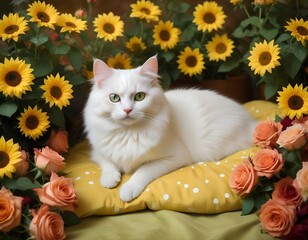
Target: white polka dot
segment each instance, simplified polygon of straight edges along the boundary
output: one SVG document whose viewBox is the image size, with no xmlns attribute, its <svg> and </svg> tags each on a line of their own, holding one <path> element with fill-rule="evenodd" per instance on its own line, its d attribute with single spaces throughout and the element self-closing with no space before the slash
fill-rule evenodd
<svg viewBox="0 0 308 240">
<path fill-rule="evenodd" d="M 222 163 L 220 162 L 216 162 L 216 165 L 220 165 Z"/>
<path fill-rule="evenodd" d="M 205 163 L 202 165 L 207 166 L 207 164 Z"/>
<path fill-rule="evenodd" d="M 225 174 L 221 174 L 219 175 L 221 178 L 225 177 Z"/>
<path fill-rule="evenodd" d="M 89 174 L 91 173 L 88 171 L 87 170 L 84 174 L 88 175 Z"/>
<path fill-rule="evenodd" d="M 218 204 L 219 203 L 219 199 L 215 198 L 214 197 L 213 202 L 214 204 Z"/>
<path fill-rule="evenodd" d="M 177 181 L 177 184 L 180 185 L 181 183 L 181 181 Z"/>
<path fill-rule="evenodd" d="M 89 181 L 88 184 L 93 185 L 95 183 L 93 181 Z"/>
<path fill-rule="evenodd" d="M 169 194 L 164 194 L 163 197 L 164 200 L 168 200 L 169 198 Z"/>
<path fill-rule="evenodd" d="M 206 178 L 205 183 L 208 184 L 209 182 L 208 178 L 207 180 Z"/>
<path fill-rule="evenodd" d="M 193 169 L 196 167 L 192 166 L 190 167 Z"/>
<path fill-rule="evenodd" d="M 226 163 L 228 163 L 228 160 L 223 161 Z"/>
<path fill-rule="evenodd" d="M 201 165 L 205 164 L 203 163 L 205 162 L 199 162 L 196 164 Z"/>
<path fill-rule="evenodd" d="M 120 208 L 116 207 L 114 207 L 114 212 L 119 213 L 120 212 Z"/>
<path fill-rule="evenodd" d="M 150 188 L 148 188 L 144 191 L 149 192 L 150 190 Z"/>
<path fill-rule="evenodd" d="M 229 193 L 225 193 L 224 197 L 225 195 L 225 198 L 229 198 L 230 196 L 230 194 Z"/>
<path fill-rule="evenodd" d="M 81 179 L 81 177 L 76 177 L 75 180 L 77 181 Z"/>
<path fill-rule="evenodd" d="M 198 189 L 197 187 L 193 189 L 194 194 L 195 193 L 198 193 L 199 191 L 199 187 Z"/>
<path fill-rule="evenodd" d="M 189 186 L 189 184 L 184 184 L 184 188 L 186 188 L 186 190 Z"/>
</svg>

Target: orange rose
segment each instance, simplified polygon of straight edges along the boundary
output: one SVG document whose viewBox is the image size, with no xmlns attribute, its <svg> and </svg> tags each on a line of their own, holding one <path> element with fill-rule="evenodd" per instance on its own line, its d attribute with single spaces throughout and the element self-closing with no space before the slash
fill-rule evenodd
<svg viewBox="0 0 308 240">
<path fill-rule="evenodd" d="M 270 146 L 274 146 L 281 132 L 283 127 L 281 123 L 278 123 L 270 120 L 266 120 L 266 121 L 261 122 L 256 126 L 253 137 L 253 140 L 256 145 L 262 147 Z"/>
<path fill-rule="evenodd" d="M 249 160 L 245 160 L 245 161 L 237 166 L 233 172 L 230 179 L 230 185 L 232 189 L 235 193 L 237 193 L 242 196 L 242 195 L 249 194 L 252 190 L 254 186 L 258 183 L 258 176 L 251 163 Z"/>
<path fill-rule="evenodd" d="M 33 218 L 30 224 L 29 228 L 29 232 L 31 236 L 37 240 L 54 239 L 61 240 L 65 239 L 64 227 L 64 223 L 62 218 L 61 217 L 58 213 L 49 211 L 49 209 L 47 205 L 42 205 L 37 214 L 33 209 L 32 212 Z"/>
<path fill-rule="evenodd" d="M 306 201 L 308 200 L 308 162 L 302 162 L 303 166 L 301 170 L 298 171 L 296 177 L 294 181 L 294 186 L 300 191 L 302 196 L 305 202 Z"/>
<path fill-rule="evenodd" d="M 22 160 L 16 164 L 15 163 L 16 172 L 18 176 L 25 176 L 27 173 L 29 169 L 29 163 L 28 161 L 29 155 L 26 151 L 22 150 L 21 151 L 21 156 Z"/>
<path fill-rule="evenodd" d="M 283 205 L 276 201 L 272 199 L 269 199 L 265 204 L 261 206 L 260 211 L 260 215 L 259 216 L 262 227 L 267 233 L 273 237 L 282 237 L 286 236 L 294 225 L 296 221 L 296 209 L 294 206 L 290 205 Z"/>
<path fill-rule="evenodd" d="M 59 207 L 64 210 L 70 211 L 74 211 L 76 206 L 77 206 L 77 198 L 72 179 L 67 178 L 63 177 L 59 177 L 56 173 L 52 173 L 51 175 L 50 182 L 46 183 L 41 190 L 38 188 L 33 190 L 38 194 L 38 195 L 41 202 L 50 206 Z"/>
<path fill-rule="evenodd" d="M 19 225 L 21 221 L 21 217 L 22 199 L 21 197 L 14 196 L 10 190 L 7 190 L 4 186 L 0 191 L 0 232 L 8 232 Z"/>
<path fill-rule="evenodd" d="M 281 133 L 277 141 L 277 144 L 279 144 L 279 146 L 285 148 L 290 151 L 295 150 L 293 149 L 298 149 L 305 145 L 306 141 L 305 136 L 305 128 L 300 124 L 294 124 L 282 132 Z"/>
<path fill-rule="evenodd" d="M 63 153 L 67 153 L 68 151 L 69 146 L 68 145 L 68 133 L 64 130 L 60 130 L 56 132 L 53 130 L 52 129 L 47 145 L 55 151 L 59 153 L 59 154 Z"/>
<path fill-rule="evenodd" d="M 293 180 L 291 177 L 287 177 L 280 180 L 274 184 L 275 188 L 272 194 L 272 199 L 276 201 L 277 202 L 281 202 L 281 204 L 288 204 L 298 206 L 303 202 L 303 200 L 299 192 L 293 185 Z"/>
<path fill-rule="evenodd" d="M 48 147 L 47 145 L 46 147 L 42 148 L 41 151 L 37 149 L 34 149 L 34 154 L 35 154 L 34 158 L 36 167 L 37 167 L 43 170 L 45 174 L 50 175 L 52 171 L 53 172 L 57 172 L 65 165 L 64 158 L 56 152 Z"/>
<path fill-rule="evenodd" d="M 261 149 L 261 150 L 257 152 L 254 156 L 252 161 L 253 161 L 254 168 L 257 172 L 258 176 L 264 176 L 268 178 L 272 177 L 275 174 L 279 172 L 282 168 L 284 164 L 284 160 L 281 154 L 280 155 L 276 149 Z"/>
</svg>

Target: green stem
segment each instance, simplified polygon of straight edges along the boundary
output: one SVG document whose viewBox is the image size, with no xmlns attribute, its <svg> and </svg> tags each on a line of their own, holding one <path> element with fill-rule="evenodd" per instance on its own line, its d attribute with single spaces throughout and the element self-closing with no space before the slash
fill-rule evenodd
<svg viewBox="0 0 308 240">
<path fill-rule="evenodd" d="M 102 56 L 102 53 L 104 48 L 105 42 L 103 39 L 102 42 L 100 46 L 99 47 L 99 58 L 103 57 Z"/>
<path fill-rule="evenodd" d="M 38 50 L 38 44 L 35 44 L 35 60 L 37 60 Z M 40 29 L 39 27 L 37 32 L 36 39 L 38 43 L 40 33 Z"/>
<path fill-rule="evenodd" d="M 144 29 L 144 25 L 142 21 L 143 20 L 138 21 L 140 22 L 140 37 L 142 40 Z"/>
<path fill-rule="evenodd" d="M 242 3 L 242 6 L 244 11 L 248 18 L 250 18 L 251 17 L 244 3 Z"/>
<path fill-rule="evenodd" d="M 204 31 L 202 35 L 201 42 L 200 40 L 200 44 L 201 46 L 204 42 L 206 35 L 207 31 Z"/>
</svg>

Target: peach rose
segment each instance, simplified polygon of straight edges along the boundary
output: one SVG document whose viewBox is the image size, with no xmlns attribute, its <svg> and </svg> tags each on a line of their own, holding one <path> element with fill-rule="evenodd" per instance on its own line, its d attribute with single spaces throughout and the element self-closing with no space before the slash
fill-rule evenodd
<svg viewBox="0 0 308 240">
<path fill-rule="evenodd" d="M 258 5 L 269 5 L 273 3 L 273 0 L 254 0 L 254 3 Z"/>
<path fill-rule="evenodd" d="M 298 171 L 296 177 L 294 181 L 294 185 L 300 192 L 305 202 L 306 201 L 308 200 L 308 162 L 303 162 L 302 165 L 303 165 L 301 170 Z"/>
<path fill-rule="evenodd" d="M 290 151 L 295 150 L 293 149 L 298 149 L 305 145 L 306 141 L 305 136 L 305 128 L 300 124 L 294 124 L 282 132 L 281 133 L 277 141 L 277 144 L 279 144 L 279 146 L 285 148 Z"/>
<path fill-rule="evenodd" d="M 13 195 L 12 192 L 4 187 L 0 190 L 0 232 L 8 232 L 12 229 L 16 227 L 20 224 L 21 220 L 22 201 L 22 197 L 18 197 Z"/>
<path fill-rule="evenodd" d="M 281 204 L 288 204 L 298 206 L 303 202 L 303 200 L 299 192 L 293 185 L 293 180 L 292 178 L 288 176 L 280 180 L 274 184 L 275 188 L 272 194 L 272 199 L 278 202 L 281 202 Z"/>
<path fill-rule="evenodd" d="M 51 134 L 47 143 L 47 145 L 55 151 L 59 153 L 59 154 L 63 153 L 67 153 L 68 151 L 69 146 L 68 145 L 68 135 L 67 131 L 63 130 L 60 130 L 56 132 L 53 130 L 52 129 Z"/>
<path fill-rule="evenodd" d="M 256 145 L 260 147 L 275 146 L 277 140 L 281 132 L 283 127 L 281 123 L 278 123 L 270 120 L 266 120 L 266 121 L 261 122 L 256 126 L 253 137 L 253 140 Z"/>
<path fill-rule="evenodd" d="M 77 198 L 72 179 L 63 177 L 59 177 L 54 171 L 51 175 L 50 182 L 46 183 L 42 188 L 42 189 L 37 188 L 33 190 L 38 194 L 38 196 L 41 202 L 50 206 L 59 207 L 64 210 L 70 211 L 74 211 L 76 206 L 77 206 Z"/>
<path fill-rule="evenodd" d="M 30 235 L 37 240 L 43 240 L 48 239 L 61 240 L 65 239 L 64 224 L 64 222 L 62 218 L 58 213 L 49 211 L 49 209 L 47 205 L 42 205 L 37 213 L 33 210 L 32 211 L 33 218 L 31 222 L 30 221 L 29 231 Z"/>
<path fill-rule="evenodd" d="M 254 168 L 257 172 L 258 176 L 264 176 L 268 178 L 272 177 L 274 175 L 280 171 L 284 165 L 284 160 L 281 154 L 280 155 L 276 149 L 260 149 L 254 156 L 252 160 L 253 162 Z"/>
<path fill-rule="evenodd" d="M 50 175 L 52 171 L 53 172 L 58 172 L 58 171 L 65 166 L 64 158 L 55 151 L 50 148 L 47 146 L 43 148 L 42 147 L 41 151 L 35 148 L 34 151 L 34 159 L 36 167 L 37 167 L 43 170 L 45 174 Z"/>
<path fill-rule="evenodd" d="M 262 205 L 259 212 L 259 216 L 262 227 L 267 233 L 273 237 L 282 237 L 286 236 L 294 225 L 296 221 L 296 209 L 294 206 L 290 205 L 283 205 L 276 201 L 272 199 L 271 199 L 266 202 L 266 203 Z"/>
<path fill-rule="evenodd" d="M 24 176 L 28 173 L 29 167 L 28 157 L 29 159 L 29 153 L 25 152 L 27 151 L 21 150 L 21 156 L 22 160 L 16 164 L 15 165 L 17 175 L 22 177 L 23 176 Z"/>
<path fill-rule="evenodd" d="M 296 124 L 296 123 L 301 124 L 305 129 L 307 134 L 308 132 L 308 116 L 298 119 L 293 120 L 293 123 Z"/>
<path fill-rule="evenodd" d="M 237 193 L 242 196 L 251 192 L 253 188 L 258 182 L 258 176 L 251 163 L 249 160 L 245 160 L 244 162 L 239 164 L 235 169 L 232 174 L 230 180 L 230 185 L 232 189 L 235 193 Z"/>
</svg>

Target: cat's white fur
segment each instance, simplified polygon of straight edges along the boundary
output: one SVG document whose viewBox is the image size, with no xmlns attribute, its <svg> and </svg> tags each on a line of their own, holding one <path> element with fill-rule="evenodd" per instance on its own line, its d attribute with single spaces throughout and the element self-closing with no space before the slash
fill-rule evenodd
<svg viewBox="0 0 308 240">
<path fill-rule="evenodd" d="M 84 110 L 85 129 L 92 148 L 92 160 L 102 167 L 101 184 L 107 188 L 115 188 L 121 180 L 121 173 L 133 173 L 131 177 L 120 189 L 120 198 L 124 201 L 130 201 L 139 196 L 145 187 L 156 178 L 184 166 L 198 162 L 219 160 L 228 155 L 239 150 L 252 146 L 252 133 L 256 123 L 241 105 L 230 99 L 208 90 L 187 89 L 168 91 L 164 93 L 158 82 L 158 65 L 156 56 L 150 58 L 139 68 L 128 70 L 117 70 L 109 68 L 102 60 L 94 60 L 94 83 Z M 145 98 L 141 101 L 134 100 L 134 95 L 139 92 L 145 92 Z M 121 100 L 115 103 L 110 100 L 110 94 L 116 93 Z"/>
</svg>

